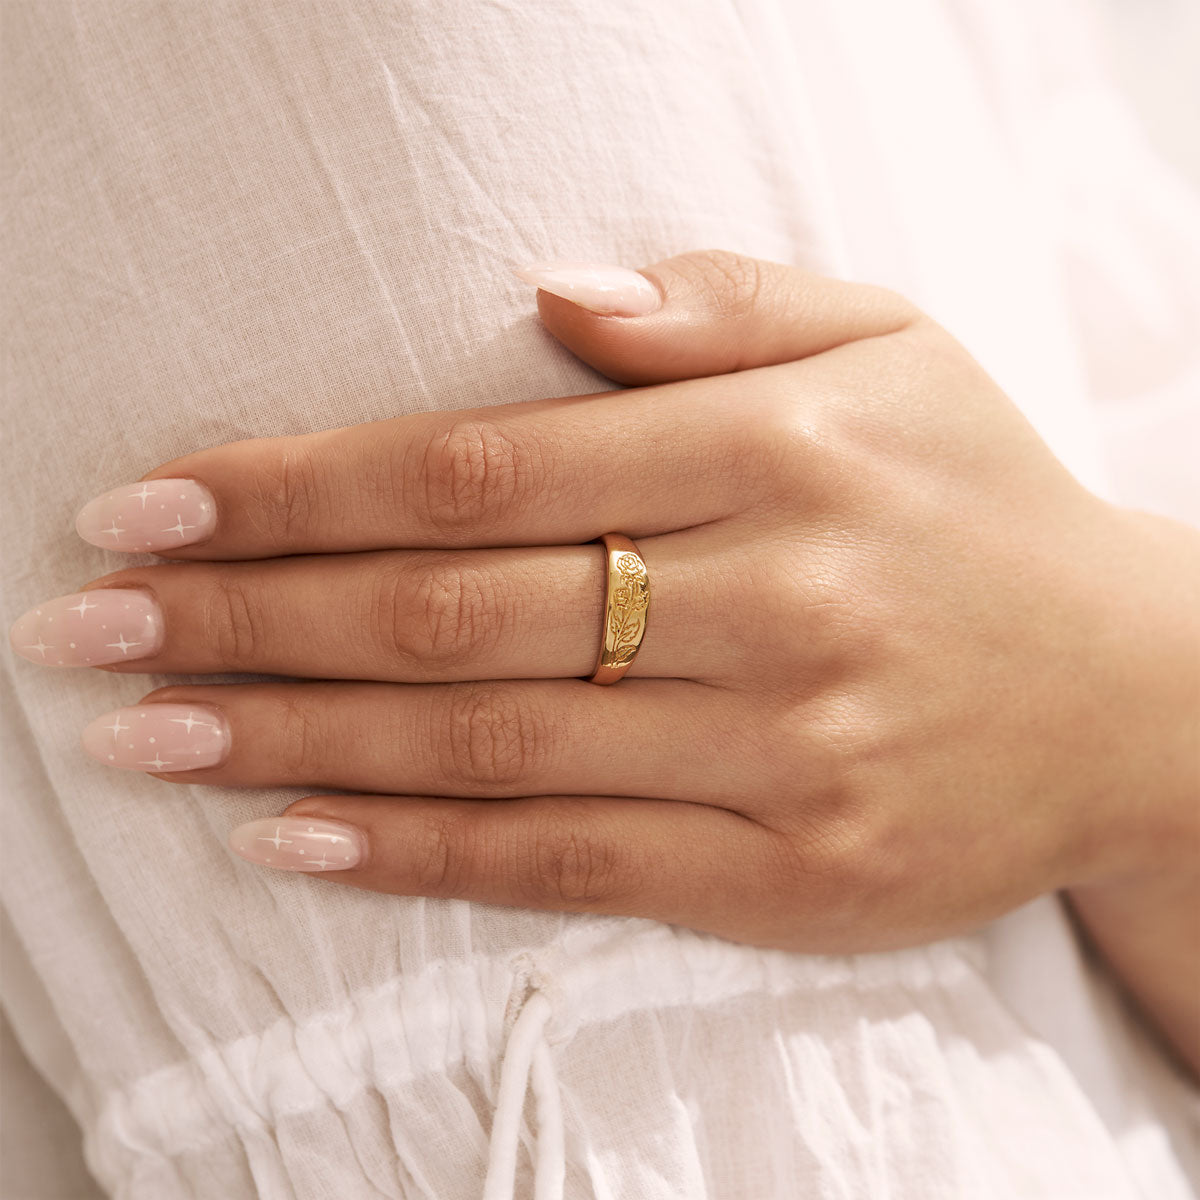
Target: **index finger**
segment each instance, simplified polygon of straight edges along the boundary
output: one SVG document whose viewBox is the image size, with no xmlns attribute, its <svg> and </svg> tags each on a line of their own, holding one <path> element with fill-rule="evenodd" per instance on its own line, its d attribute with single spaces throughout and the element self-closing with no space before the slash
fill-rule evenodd
<svg viewBox="0 0 1200 1200">
<path fill-rule="evenodd" d="M 447 412 L 423 413 L 300 436 L 246 440 L 199 451 L 159 467 L 135 484 L 114 488 L 87 504 L 76 519 L 81 537 L 105 549 L 196 559 L 250 559 L 292 554 L 400 548 L 458 548 L 586 542 L 614 529 L 638 537 L 717 520 L 746 505 L 745 483 L 770 428 L 768 394 L 781 388 L 764 373 L 757 388 L 744 371 L 735 384 L 723 377 L 646 388 Z"/>
</svg>

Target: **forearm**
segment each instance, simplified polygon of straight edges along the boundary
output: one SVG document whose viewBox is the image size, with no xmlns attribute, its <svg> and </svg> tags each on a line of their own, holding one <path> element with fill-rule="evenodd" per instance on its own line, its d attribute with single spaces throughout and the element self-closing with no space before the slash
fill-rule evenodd
<svg viewBox="0 0 1200 1200">
<path fill-rule="evenodd" d="M 1200 870 L 1191 873 L 1074 889 L 1067 896 L 1089 937 L 1138 1006 L 1193 1075 L 1200 1078 Z"/>
</svg>

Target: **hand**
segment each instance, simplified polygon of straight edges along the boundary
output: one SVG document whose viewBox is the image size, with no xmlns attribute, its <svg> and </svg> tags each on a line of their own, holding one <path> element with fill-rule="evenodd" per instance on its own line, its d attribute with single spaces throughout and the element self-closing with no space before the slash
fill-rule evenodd
<svg viewBox="0 0 1200 1200">
<path fill-rule="evenodd" d="M 151 770 L 164 780 L 235 786 L 305 785 L 368 794 L 312 796 L 232 834 L 239 853 L 362 888 L 541 908 L 649 916 L 765 946 L 841 952 L 915 944 L 976 925 L 1050 888 L 1094 885 L 1183 864 L 1192 817 L 1188 794 L 1191 584 L 1197 552 L 1186 531 L 1108 506 L 1077 485 L 993 382 L 950 336 L 898 296 L 724 253 L 695 253 L 617 277 L 607 316 L 541 291 L 544 325 L 580 357 L 634 390 L 413 416 L 299 437 L 248 441 L 196 452 L 100 498 L 81 514 L 80 530 L 101 546 L 163 552 L 176 562 L 120 571 L 22 617 L 13 646 L 36 662 L 102 665 L 119 672 L 262 673 L 316 681 L 163 688 L 89 726 L 84 742 L 102 762 Z M 590 685 L 604 600 L 598 534 L 615 529 L 636 539 L 652 576 L 648 634 L 628 677 L 611 689 Z M 603 305 L 585 277 L 569 295 Z"/>
</svg>

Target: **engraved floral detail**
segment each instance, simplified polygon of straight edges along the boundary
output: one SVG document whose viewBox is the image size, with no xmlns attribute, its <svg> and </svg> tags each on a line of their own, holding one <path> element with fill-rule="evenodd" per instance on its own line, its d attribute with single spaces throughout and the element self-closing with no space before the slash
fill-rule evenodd
<svg viewBox="0 0 1200 1200">
<path fill-rule="evenodd" d="M 645 566 L 635 554 L 623 553 L 612 564 L 625 582 L 614 585 L 612 592 L 603 662 L 613 666 L 623 666 L 631 662 L 638 649 L 639 640 L 644 629 L 649 598 L 649 581 Z"/>
<path fill-rule="evenodd" d="M 646 576 L 645 568 L 638 557 L 630 553 L 624 553 L 617 558 L 615 565 L 617 570 L 626 578 L 632 580 L 644 580 Z"/>
</svg>

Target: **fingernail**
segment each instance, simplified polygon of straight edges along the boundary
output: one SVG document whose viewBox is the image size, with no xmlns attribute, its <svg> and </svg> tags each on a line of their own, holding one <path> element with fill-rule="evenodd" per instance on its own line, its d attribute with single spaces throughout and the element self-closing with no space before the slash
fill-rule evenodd
<svg viewBox="0 0 1200 1200">
<path fill-rule="evenodd" d="M 601 264 L 561 262 L 532 264 L 514 271 L 522 280 L 598 314 L 620 316 L 641 316 L 654 312 L 662 306 L 662 298 L 658 290 L 645 276 L 626 268 Z"/>
<path fill-rule="evenodd" d="M 85 541 L 105 549 L 136 553 L 175 549 L 201 541 L 210 536 L 216 526 L 216 507 L 212 494 L 206 487 L 192 479 L 157 479 L 143 483 L 119 487 L 92 500 L 81 509 L 76 518 L 76 531 Z"/>
<path fill-rule="evenodd" d="M 163 617 L 158 603 L 145 590 L 126 589 L 97 589 L 53 599 L 25 613 L 10 627 L 10 642 L 15 652 L 37 664 L 52 666 L 95 666 L 141 658 L 157 653 L 163 641 Z"/>
<path fill-rule="evenodd" d="M 121 708 L 97 718 L 82 731 L 83 748 L 91 755 L 107 765 L 150 772 L 186 771 L 218 764 L 227 756 L 230 740 L 228 723 L 220 712 L 208 706 L 153 703 Z"/>
<path fill-rule="evenodd" d="M 280 817 L 253 821 L 236 827 L 229 835 L 228 846 L 237 854 L 250 862 L 285 870 L 319 873 L 352 868 L 362 861 L 366 850 L 366 839 L 362 831 L 350 825 L 311 818 Z"/>
</svg>

